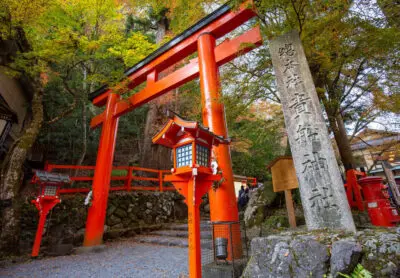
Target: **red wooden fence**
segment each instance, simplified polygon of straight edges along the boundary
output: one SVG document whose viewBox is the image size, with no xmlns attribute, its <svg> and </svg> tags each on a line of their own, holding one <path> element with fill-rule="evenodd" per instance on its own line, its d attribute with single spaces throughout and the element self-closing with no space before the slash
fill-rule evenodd
<svg viewBox="0 0 400 278">
<path fill-rule="evenodd" d="M 113 168 L 113 174 L 111 177 L 110 191 L 130 191 L 134 190 L 139 191 L 174 191 L 175 189 L 171 184 L 164 181 L 164 176 L 171 173 L 169 170 L 161 170 L 132 166 L 117 166 Z M 52 164 L 46 163 L 45 170 L 49 172 L 57 172 L 67 174 L 73 182 L 73 184 L 67 187 L 62 187 L 60 190 L 60 194 L 88 193 L 91 190 L 95 166 L 79 165 L 81 166 L 73 165 L 68 165 Z M 243 177 L 250 186 L 257 186 L 257 179 L 252 177 Z M 115 174 L 115 170 L 121 170 L 126 171 L 126 175 Z M 113 181 L 118 183 L 118 181 L 124 181 L 123 185 L 119 184 L 115 185 Z M 140 184 L 139 180 L 147 184 Z M 88 174 L 88 172 L 92 172 L 92 174 Z"/>
<path fill-rule="evenodd" d="M 168 170 L 159 170 L 133 166 L 118 166 L 113 168 L 113 174 L 111 178 L 110 191 L 130 191 L 134 190 L 141 191 L 174 191 L 175 189 L 172 185 L 168 184 L 164 181 L 164 175 L 171 172 Z M 91 189 L 93 179 L 93 175 L 86 174 L 89 170 L 94 172 L 95 166 L 86 166 L 49 164 L 47 163 L 45 167 L 45 171 L 54 172 L 65 173 L 69 175 L 72 182 L 74 183 L 69 187 L 64 187 L 60 189 L 60 194 L 86 193 L 90 191 Z M 115 170 L 125 170 L 127 175 L 115 175 Z M 113 181 L 124 181 L 124 185 L 117 185 L 113 184 Z M 144 181 L 148 183 L 152 183 L 154 185 L 147 185 L 139 184 L 138 181 Z M 86 185 L 83 187 L 75 187 L 78 181 L 80 186 L 83 182 Z M 143 176 L 144 173 L 151 173 L 147 175 L 152 175 L 155 177 Z M 82 176 L 82 171 L 84 172 Z"/>
</svg>

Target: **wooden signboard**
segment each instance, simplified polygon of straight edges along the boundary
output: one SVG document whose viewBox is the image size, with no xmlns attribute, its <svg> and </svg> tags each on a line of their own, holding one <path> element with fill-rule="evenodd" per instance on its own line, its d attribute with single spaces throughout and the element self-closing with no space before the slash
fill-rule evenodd
<svg viewBox="0 0 400 278">
<path fill-rule="evenodd" d="M 272 162 L 272 163 L 267 167 L 271 169 L 272 174 L 273 192 L 279 192 L 287 190 L 294 189 L 298 188 L 298 182 L 293 161 L 292 157 L 288 156 L 282 156 L 284 157 L 279 157 Z"/>
<path fill-rule="evenodd" d="M 292 198 L 291 189 L 298 188 L 298 182 L 293 161 L 292 157 L 288 156 L 282 156 L 284 157 L 279 157 L 270 163 L 267 168 L 271 169 L 272 175 L 273 191 L 276 192 L 285 191 L 285 198 L 288 215 L 289 223 L 291 228 L 296 228 L 295 212 Z"/>
</svg>

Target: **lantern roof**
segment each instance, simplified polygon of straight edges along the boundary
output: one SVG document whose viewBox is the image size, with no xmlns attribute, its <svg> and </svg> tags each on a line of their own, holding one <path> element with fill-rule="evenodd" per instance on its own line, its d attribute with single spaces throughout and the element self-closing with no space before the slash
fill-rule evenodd
<svg viewBox="0 0 400 278">
<path fill-rule="evenodd" d="M 37 178 L 40 182 L 59 183 L 70 183 L 71 181 L 69 177 L 69 176 L 57 173 L 50 173 L 46 171 L 40 171 L 38 170 L 34 172 Z"/>
<path fill-rule="evenodd" d="M 189 121 L 184 119 L 180 117 L 176 114 L 168 110 L 168 115 L 170 118 L 161 130 L 151 139 L 154 144 L 159 144 L 167 147 L 172 148 L 177 144 L 187 138 L 191 138 L 199 140 L 209 145 L 228 144 L 229 140 L 215 134 L 211 132 L 208 128 L 204 127 L 195 121 Z"/>
</svg>

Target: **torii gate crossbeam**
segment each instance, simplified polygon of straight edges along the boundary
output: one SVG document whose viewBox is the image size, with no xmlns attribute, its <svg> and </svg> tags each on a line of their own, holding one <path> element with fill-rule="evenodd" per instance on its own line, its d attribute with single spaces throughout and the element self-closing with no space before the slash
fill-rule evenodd
<svg viewBox="0 0 400 278">
<path fill-rule="evenodd" d="M 262 44 L 260 29 L 256 27 L 231 40 L 227 40 L 216 46 L 215 40 L 227 34 L 255 16 L 250 2 L 246 2 L 237 10 L 233 11 L 226 4 L 176 37 L 133 67 L 125 73 L 125 78 L 121 83 L 120 90 L 104 86 L 90 95 L 89 99 L 97 106 L 105 106 L 105 110 L 100 114 L 94 117 L 91 122 L 91 128 L 102 126 L 95 171 L 93 182 L 93 197 L 86 224 L 84 246 L 94 246 L 102 243 L 107 204 L 118 122 L 119 117 L 159 96 L 172 90 L 195 78 L 200 77 L 203 115 L 203 124 L 216 134 L 224 137 L 228 136 L 223 105 L 220 101 L 218 67 Z M 238 214 L 234 189 L 232 169 L 229 146 L 224 145 L 212 148 L 224 176 L 225 180 L 216 191 L 210 189 L 210 209 L 212 221 L 238 221 Z M 199 58 L 194 59 L 181 68 L 158 80 L 158 74 L 169 67 L 184 59 L 197 51 Z M 119 96 L 146 81 L 146 88 L 124 100 Z"/>
</svg>

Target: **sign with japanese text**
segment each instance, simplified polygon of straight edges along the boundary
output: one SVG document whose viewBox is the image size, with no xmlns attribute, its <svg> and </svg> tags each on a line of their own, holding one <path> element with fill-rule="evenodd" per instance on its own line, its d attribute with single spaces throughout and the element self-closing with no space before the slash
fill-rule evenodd
<svg viewBox="0 0 400 278">
<path fill-rule="evenodd" d="M 273 63 L 287 131 L 300 189 L 301 197 L 305 215 L 307 227 L 311 229 L 331 228 L 355 231 L 354 223 L 346 197 L 342 180 L 322 112 L 320 104 L 300 39 L 297 32 L 291 32 L 271 41 L 269 45 Z"/>
</svg>

